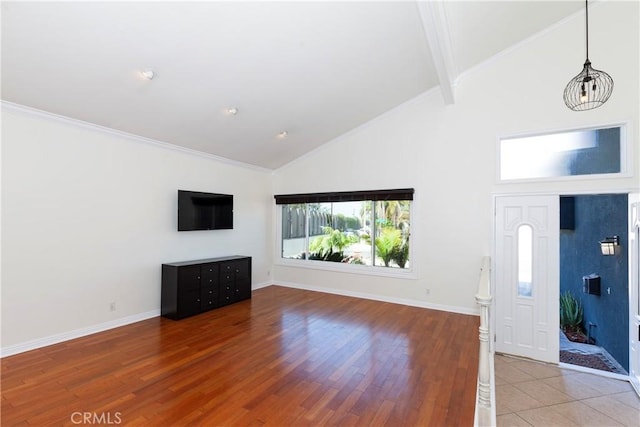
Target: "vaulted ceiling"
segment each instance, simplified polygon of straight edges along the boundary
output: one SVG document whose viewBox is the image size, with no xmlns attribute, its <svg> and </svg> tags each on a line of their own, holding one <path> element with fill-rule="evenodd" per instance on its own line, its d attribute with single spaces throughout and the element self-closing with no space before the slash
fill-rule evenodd
<svg viewBox="0 0 640 427">
<path fill-rule="evenodd" d="M 461 73 L 584 8 L 582 1 L 401 1 L 181 2 L 41 2 L 2 1 L 2 100 L 268 169 L 277 168 L 422 93 L 440 86 L 444 106 L 455 102 L 455 81 Z M 143 70 L 152 70 L 155 76 L 149 80 L 141 75 Z"/>
</svg>

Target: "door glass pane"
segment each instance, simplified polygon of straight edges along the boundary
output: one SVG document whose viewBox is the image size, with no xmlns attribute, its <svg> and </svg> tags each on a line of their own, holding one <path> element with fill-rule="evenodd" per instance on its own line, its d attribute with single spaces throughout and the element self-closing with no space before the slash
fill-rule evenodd
<svg viewBox="0 0 640 427">
<path fill-rule="evenodd" d="M 528 297 L 532 296 L 532 277 L 533 245 L 533 236 L 532 227 L 528 225 L 521 225 L 518 230 L 518 296 L 524 296 Z"/>
</svg>

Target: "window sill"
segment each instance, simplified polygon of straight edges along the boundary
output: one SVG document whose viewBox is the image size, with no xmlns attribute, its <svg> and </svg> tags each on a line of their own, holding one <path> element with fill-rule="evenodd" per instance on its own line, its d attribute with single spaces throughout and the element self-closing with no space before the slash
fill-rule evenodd
<svg viewBox="0 0 640 427">
<path fill-rule="evenodd" d="M 275 262 L 276 265 L 288 267 L 329 271 L 350 274 L 354 274 L 376 276 L 389 277 L 412 280 L 417 279 L 417 274 L 412 267 L 404 269 L 385 267 L 368 266 L 362 265 L 341 263 L 337 262 L 294 259 L 278 258 Z"/>
</svg>

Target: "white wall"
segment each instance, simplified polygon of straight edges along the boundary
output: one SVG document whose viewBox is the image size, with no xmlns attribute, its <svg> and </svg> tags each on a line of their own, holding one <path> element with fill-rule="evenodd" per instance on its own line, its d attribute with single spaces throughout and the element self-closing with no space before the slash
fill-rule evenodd
<svg viewBox="0 0 640 427">
<path fill-rule="evenodd" d="M 274 281 L 474 313 L 474 298 L 482 255 L 491 254 L 492 193 L 523 191 L 604 191 L 639 187 L 638 173 L 639 83 L 638 2 L 602 2 L 591 8 L 591 60 L 614 77 L 616 86 L 609 102 L 599 109 L 578 113 L 567 110 L 562 101 L 563 86 L 580 71 L 583 60 L 583 20 L 581 15 L 463 75 L 456 89 L 456 104 L 444 107 L 437 91 L 424 94 L 270 175 L 266 172 L 164 148 L 60 121 L 2 108 L 2 350 L 24 348 L 55 339 L 159 314 L 161 263 L 233 254 L 253 256 L 253 287 L 270 282 L 269 269 Z M 394 188 L 416 188 L 412 223 L 417 279 L 365 276 L 274 265 L 273 194 Z M 496 142 L 499 136 L 622 122 L 630 122 L 635 175 L 625 179 L 536 184 L 496 184 Z M 235 230 L 176 233 L 176 189 L 231 193 L 235 194 Z M 109 312 L 109 302 L 116 302 L 117 312 Z"/>
<path fill-rule="evenodd" d="M 267 272 L 272 262 L 271 239 L 271 203 L 270 172 L 221 162 L 214 159 L 165 148 L 74 124 L 27 113 L 4 105 L 2 116 L 2 346 L 4 353 L 9 348 L 58 337 L 160 314 L 161 263 L 236 254 L 253 256 L 253 286 L 268 281 Z M 177 189 L 234 194 L 234 230 L 177 232 Z M 110 312 L 110 302 L 116 302 L 116 312 Z"/>
<path fill-rule="evenodd" d="M 602 191 L 638 188 L 638 175 L 620 179 L 571 181 L 559 183 L 496 184 L 496 147 L 499 136 L 548 131 L 629 121 L 635 171 L 638 170 L 639 83 L 638 2 L 610 2 L 594 7 L 590 17 L 591 38 L 590 53 L 594 66 L 605 70 L 613 76 L 616 85 L 611 99 L 601 108 L 586 112 L 571 112 L 563 104 L 562 93 L 567 82 L 581 70 L 584 59 L 584 15 L 580 15 L 464 74 L 456 87 L 456 104 L 444 107 L 439 92 L 433 91 L 417 98 L 347 134 L 277 171 L 274 178 L 275 194 L 415 187 L 416 191 L 412 227 L 414 253 L 412 261 L 418 272 L 417 280 L 364 276 L 275 265 L 274 280 L 301 286 L 357 294 L 368 294 L 376 298 L 392 300 L 409 300 L 416 304 L 471 312 L 477 310 L 474 299 L 482 256 L 491 254 L 492 194 L 521 191 Z"/>
</svg>

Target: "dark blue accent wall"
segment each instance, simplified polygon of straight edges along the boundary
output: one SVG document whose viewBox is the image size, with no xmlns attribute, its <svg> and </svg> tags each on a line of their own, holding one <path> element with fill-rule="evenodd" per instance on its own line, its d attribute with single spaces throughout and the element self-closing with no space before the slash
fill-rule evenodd
<svg viewBox="0 0 640 427">
<path fill-rule="evenodd" d="M 594 323 L 596 327 L 591 328 L 591 336 L 595 338 L 596 344 L 604 348 L 628 371 L 629 367 L 628 254 L 627 256 L 628 204 L 626 194 L 614 194 L 610 195 L 593 195 L 575 196 L 574 213 L 574 230 L 560 230 L 560 293 L 570 290 L 582 303 L 584 307 L 583 330 L 588 331 L 589 322 Z M 594 273 L 601 277 L 601 296 L 584 294 L 582 277 Z M 620 236 L 621 245 L 617 248 L 616 256 L 603 256 L 600 249 L 599 241 L 614 235 Z"/>
<path fill-rule="evenodd" d="M 595 133 L 595 146 L 576 150 L 574 158 L 570 162 L 570 175 L 582 175 L 606 173 L 616 173 L 621 171 L 620 140 L 620 127 L 600 129 L 590 131 L 583 131 L 586 133 Z"/>
</svg>

